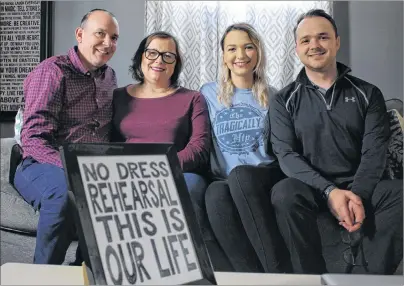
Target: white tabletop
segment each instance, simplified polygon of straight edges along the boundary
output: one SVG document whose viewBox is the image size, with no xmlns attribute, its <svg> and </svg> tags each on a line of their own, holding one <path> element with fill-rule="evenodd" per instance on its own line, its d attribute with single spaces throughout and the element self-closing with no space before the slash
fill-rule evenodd
<svg viewBox="0 0 404 286">
<path fill-rule="evenodd" d="M 6 263 L 1 266 L 1 285 L 84 285 L 83 272 L 83 268 L 79 266 L 44 265 L 16 263 Z"/>
<path fill-rule="evenodd" d="M 1 266 L 1 285 L 84 285 L 83 272 L 83 268 L 79 266 L 40 265 L 15 263 L 6 263 Z M 220 272 L 214 272 L 218 285 L 321 285 L 321 279 L 319 275 L 276 274 L 242 273 Z"/>
<path fill-rule="evenodd" d="M 321 285 L 321 275 L 311 275 L 289 274 L 280 274 L 258 273 L 244 273 L 222 272 L 215 272 L 215 275 L 218 285 Z"/>
</svg>

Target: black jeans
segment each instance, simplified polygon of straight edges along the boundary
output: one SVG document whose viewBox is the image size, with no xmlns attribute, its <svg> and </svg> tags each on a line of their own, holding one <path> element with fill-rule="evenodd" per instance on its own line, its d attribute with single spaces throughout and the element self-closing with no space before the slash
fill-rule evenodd
<svg viewBox="0 0 404 286">
<path fill-rule="evenodd" d="M 276 184 L 272 190 L 271 199 L 276 215 L 278 226 L 290 253 L 294 273 L 326 273 L 327 271 L 322 252 L 320 234 L 317 223 L 318 213 L 325 211 L 329 211 L 325 201 L 320 196 L 318 192 L 306 184 L 296 179 L 288 178 Z M 368 262 L 367 273 L 365 267 L 354 267 L 352 273 L 393 274 L 403 255 L 403 210 L 402 199 L 403 193 L 402 180 L 392 180 L 388 181 L 380 181 L 376 187 L 370 201 L 364 203 L 366 216 L 362 229 L 364 235 L 363 242 L 363 251 L 364 257 Z M 335 253 L 335 259 L 341 259 L 342 253 Z M 340 235 L 340 232 L 326 235 Z M 338 224 L 336 218 L 334 224 Z"/>
<path fill-rule="evenodd" d="M 286 247 L 278 230 L 270 202 L 269 192 L 273 185 L 285 177 L 278 166 L 251 166 L 245 165 L 234 168 L 230 173 L 227 181 L 216 181 L 209 185 L 205 195 L 205 200 L 208 217 L 214 233 L 219 243 L 237 272 L 261 272 L 278 273 L 287 271 L 288 261 L 284 262 Z"/>
</svg>

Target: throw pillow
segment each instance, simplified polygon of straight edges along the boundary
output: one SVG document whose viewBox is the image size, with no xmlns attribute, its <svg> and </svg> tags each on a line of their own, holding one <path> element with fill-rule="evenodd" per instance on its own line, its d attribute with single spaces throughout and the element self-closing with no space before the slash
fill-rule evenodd
<svg viewBox="0 0 404 286">
<path fill-rule="evenodd" d="M 20 137 L 23 121 L 23 107 L 20 107 L 18 110 L 17 114 L 15 118 L 14 133 L 15 133 L 14 138 L 19 145 L 21 145 L 21 135 Z"/>
<path fill-rule="evenodd" d="M 387 160 L 386 164 L 385 175 L 390 179 L 403 179 L 403 127 L 400 123 L 404 122 L 403 119 L 397 110 L 393 109 L 388 111 L 389 118 L 390 122 L 390 133 L 391 131 L 389 142 L 387 154 Z"/>
</svg>

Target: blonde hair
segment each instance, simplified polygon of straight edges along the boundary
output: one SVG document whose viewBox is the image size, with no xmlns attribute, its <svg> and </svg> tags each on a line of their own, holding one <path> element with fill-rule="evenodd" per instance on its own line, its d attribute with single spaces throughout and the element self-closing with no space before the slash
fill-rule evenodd
<svg viewBox="0 0 404 286">
<path fill-rule="evenodd" d="M 257 64 L 253 72 L 253 84 L 252 91 L 254 96 L 262 107 L 268 107 L 268 97 L 269 91 L 265 73 L 266 67 L 266 58 L 260 37 L 254 28 L 250 25 L 246 23 L 236 23 L 227 28 L 222 37 L 220 43 L 223 54 L 224 52 L 224 42 L 228 33 L 235 30 L 246 32 L 257 49 L 258 57 Z M 232 101 L 232 97 L 234 93 L 234 85 L 231 78 L 231 71 L 223 61 L 220 73 L 219 91 L 218 100 L 227 107 L 230 107 Z"/>
</svg>

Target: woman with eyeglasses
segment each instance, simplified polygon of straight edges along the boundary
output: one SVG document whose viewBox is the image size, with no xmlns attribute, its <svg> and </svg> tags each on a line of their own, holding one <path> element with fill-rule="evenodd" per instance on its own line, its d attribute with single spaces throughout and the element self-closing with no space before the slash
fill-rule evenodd
<svg viewBox="0 0 404 286">
<path fill-rule="evenodd" d="M 220 46 L 223 54 L 220 81 L 208 83 L 202 86 L 200 91 L 205 97 L 209 110 L 213 145 L 211 149 L 210 163 L 213 181 L 206 190 L 205 203 L 210 224 L 216 237 L 236 272 L 288 272 L 289 263 L 283 252 L 286 248 L 279 233 L 272 209 L 269 195 L 272 186 L 284 177 L 277 163 L 276 157 L 266 150 L 264 129 L 267 119 L 269 97 L 277 91 L 266 83 L 266 60 L 263 43 L 253 27 L 245 23 L 237 23 L 228 27 L 221 39 Z"/>
<path fill-rule="evenodd" d="M 208 110 L 204 98 L 199 91 L 190 90 L 180 86 L 178 81 L 182 66 L 182 61 L 177 40 L 167 32 L 156 32 L 144 38 L 141 42 L 133 58 L 130 68 L 133 77 L 138 83 L 130 84 L 115 90 L 113 96 L 113 126 L 111 142 L 144 143 L 163 143 L 172 142 L 175 146 L 184 177 L 198 217 L 198 206 L 195 198 L 199 192 L 204 194 L 207 185 L 205 180 L 200 174 L 206 167 L 208 161 L 210 145 L 210 128 L 208 116 Z"/>
</svg>

